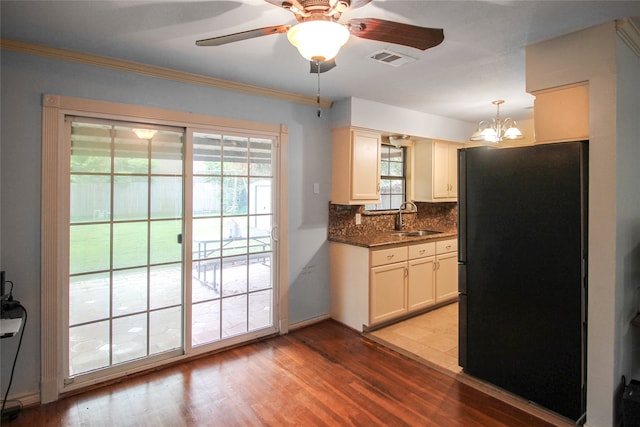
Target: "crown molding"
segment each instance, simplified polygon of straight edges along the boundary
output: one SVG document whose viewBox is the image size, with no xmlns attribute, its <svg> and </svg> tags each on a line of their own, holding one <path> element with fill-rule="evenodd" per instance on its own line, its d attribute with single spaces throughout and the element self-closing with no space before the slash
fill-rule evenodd
<svg viewBox="0 0 640 427">
<path fill-rule="evenodd" d="M 232 91 L 258 96 L 268 97 L 295 103 L 318 106 L 318 100 L 316 96 L 309 96 L 221 79 L 145 64 L 62 49 L 44 46 L 27 42 L 13 40 L 0 37 L 0 48 L 12 51 L 90 65 L 159 78 Z M 333 101 L 320 97 L 319 102 L 321 108 L 330 108 Z"/>
<path fill-rule="evenodd" d="M 616 27 L 617 33 L 634 52 L 638 56 L 640 56 L 640 31 L 638 27 L 640 23 L 629 18 L 624 19 L 616 20 Z"/>
</svg>

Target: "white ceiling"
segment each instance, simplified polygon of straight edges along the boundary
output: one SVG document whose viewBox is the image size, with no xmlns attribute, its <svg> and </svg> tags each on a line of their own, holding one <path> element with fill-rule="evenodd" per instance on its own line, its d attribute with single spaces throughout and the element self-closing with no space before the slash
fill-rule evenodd
<svg viewBox="0 0 640 427">
<path fill-rule="evenodd" d="M 341 22 L 357 17 L 372 17 L 429 27 L 444 28 L 445 40 L 441 45 L 425 51 L 352 37 L 336 58 L 337 68 L 321 75 L 321 95 L 334 100 L 351 96 L 467 121 L 477 121 L 495 116 L 494 99 L 505 99 L 501 112 L 516 119 L 531 118 L 533 98 L 525 92 L 525 46 L 580 29 L 626 17 L 640 17 L 640 1 L 552 1 L 492 0 L 480 1 L 374 0 L 369 4 L 344 14 Z M 1 0 L 1 37 L 117 58 L 308 95 L 316 95 L 317 76 L 309 73 L 309 65 L 288 42 L 285 34 L 273 35 L 217 47 L 196 47 L 195 40 L 273 25 L 296 23 L 292 14 L 263 0 L 224 1 L 168 0 L 142 1 L 24 1 Z M 371 61 L 368 56 L 383 48 L 414 57 L 417 61 L 397 68 Z"/>
</svg>

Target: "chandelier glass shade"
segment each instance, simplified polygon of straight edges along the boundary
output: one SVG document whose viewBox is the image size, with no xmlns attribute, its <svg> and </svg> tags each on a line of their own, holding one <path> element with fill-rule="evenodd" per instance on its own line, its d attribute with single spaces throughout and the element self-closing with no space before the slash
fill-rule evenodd
<svg viewBox="0 0 640 427">
<path fill-rule="evenodd" d="M 297 24 L 288 31 L 287 36 L 291 44 L 296 47 L 301 55 L 306 59 L 312 61 L 327 61 L 333 59 L 338 53 L 340 49 L 347 41 L 350 35 L 349 31 L 345 26 L 330 20 L 311 20 Z"/>
<path fill-rule="evenodd" d="M 503 121 L 500 117 L 500 105 L 505 102 L 502 100 L 497 100 L 492 102 L 497 108 L 497 116 L 489 121 L 480 121 L 477 130 L 471 135 L 470 140 L 475 141 L 483 141 L 496 143 L 506 140 L 514 140 L 523 139 L 524 137 L 522 133 L 518 128 L 516 122 L 510 118 L 505 118 Z"/>
</svg>

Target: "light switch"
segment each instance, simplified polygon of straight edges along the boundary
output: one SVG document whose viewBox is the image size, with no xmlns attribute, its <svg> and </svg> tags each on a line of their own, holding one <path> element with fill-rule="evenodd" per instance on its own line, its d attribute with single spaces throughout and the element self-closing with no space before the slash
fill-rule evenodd
<svg viewBox="0 0 640 427">
<path fill-rule="evenodd" d="M 314 183 L 313 186 L 313 190 L 314 194 L 319 194 L 319 183 Z"/>
</svg>

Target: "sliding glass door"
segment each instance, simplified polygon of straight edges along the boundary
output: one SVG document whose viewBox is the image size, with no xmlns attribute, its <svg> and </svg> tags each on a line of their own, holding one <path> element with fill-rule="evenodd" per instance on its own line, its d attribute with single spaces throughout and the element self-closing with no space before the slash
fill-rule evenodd
<svg viewBox="0 0 640 427">
<path fill-rule="evenodd" d="M 65 381 L 73 382 L 110 376 L 139 366 L 150 366 L 164 359 L 221 347 L 275 332 L 274 251 L 274 173 L 276 137 L 205 131 L 84 118 L 70 117 L 67 124 L 70 135 L 69 206 L 69 279 L 67 291 L 68 317 Z"/>
<path fill-rule="evenodd" d="M 183 151 L 184 131 L 180 129 L 139 129 L 140 125 L 75 118 L 71 123 L 69 259 L 68 316 L 68 373 L 71 377 L 175 351 L 182 352 L 183 334 L 183 254 L 178 238 L 183 230 Z"/>
<path fill-rule="evenodd" d="M 192 273 L 193 281 L 191 303 L 191 345 L 194 347 L 274 326 L 274 297 L 272 263 L 273 201 L 273 169 L 274 139 L 230 134 L 197 132 L 193 134 Z"/>
</svg>

